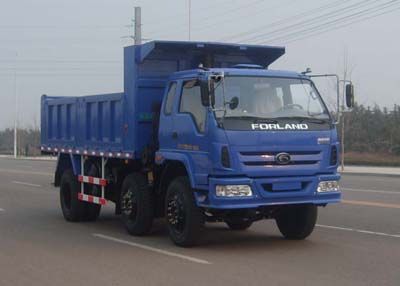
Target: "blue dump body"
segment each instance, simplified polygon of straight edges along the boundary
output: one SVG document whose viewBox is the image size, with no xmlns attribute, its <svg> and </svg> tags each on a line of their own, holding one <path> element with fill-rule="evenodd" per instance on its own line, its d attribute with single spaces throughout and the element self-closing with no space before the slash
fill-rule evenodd
<svg viewBox="0 0 400 286">
<path fill-rule="evenodd" d="M 262 63 L 265 67 L 284 54 L 284 48 L 206 43 L 157 41 L 138 46 L 129 46 L 124 49 L 124 93 L 71 97 L 57 97 L 43 96 L 41 104 L 41 143 L 46 148 L 57 148 L 72 149 L 81 151 L 100 152 L 119 152 L 127 154 L 131 157 L 139 158 L 143 148 L 150 142 L 153 130 L 151 126 L 153 111 L 153 107 L 161 104 L 169 77 L 175 72 L 196 68 L 208 58 L 213 61 L 213 67 L 230 67 L 236 64 L 245 63 Z"/>
<path fill-rule="evenodd" d="M 141 45 L 126 47 L 124 51 L 124 91 L 120 93 L 73 97 L 41 96 L 41 140 L 43 153 L 58 153 L 58 162 L 55 174 L 55 185 L 60 186 L 63 215 L 68 220 L 82 220 L 82 209 L 90 208 L 73 200 L 99 204 L 111 201 L 116 204 L 116 213 L 120 214 L 129 232 L 140 235 L 148 232 L 152 217 L 166 217 L 172 240 L 178 245 L 192 245 L 203 221 L 224 221 L 233 229 L 243 229 L 254 221 L 265 218 L 276 218 L 280 231 L 288 238 L 304 238 L 310 234 L 316 222 L 316 207 L 340 201 L 338 165 L 340 149 L 334 122 L 310 77 L 297 72 L 269 70 L 268 66 L 285 53 L 285 49 L 281 47 L 213 43 L 155 41 Z M 70 171 L 82 186 L 71 196 L 63 193 L 74 192 Z M 101 185 L 101 189 L 89 189 L 90 184 Z"/>
</svg>

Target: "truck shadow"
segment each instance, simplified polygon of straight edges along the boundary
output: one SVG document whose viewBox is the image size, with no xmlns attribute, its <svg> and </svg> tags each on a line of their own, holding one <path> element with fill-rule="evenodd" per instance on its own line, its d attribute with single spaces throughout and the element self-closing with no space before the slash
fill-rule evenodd
<svg viewBox="0 0 400 286">
<path fill-rule="evenodd" d="M 206 251 L 223 251 L 228 250 L 233 251 L 237 254 L 247 251 L 252 251 L 257 252 L 261 249 L 265 250 L 270 249 L 274 251 L 281 249 L 289 250 L 311 248 L 315 244 L 312 240 L 296 241 L 284 239 L 274 225 L 274 221 L 261 221 L 253 224 L 253 226 L 247 230 L 243 231 L 235 231 L 231 230 L 223 223 L 207 223 L 204 235 L 199 245 L 190 249 L 190 252 L 199 250 Z M 123 235 L 125 239 L 133 238 L 135 242 L 139 242 L 144 244 L 173 245 L 168 236 L 168 232 L 164 219 L 159 219 L 155 220 L 153 226 L 152 231 L 148 236 L 142 237 L 132 237 L 128 235 L 118 217 L 112 216 L 102 216 L 94 225 L 98 231 L 105 232 L 110 235 Z"/>
</svg>

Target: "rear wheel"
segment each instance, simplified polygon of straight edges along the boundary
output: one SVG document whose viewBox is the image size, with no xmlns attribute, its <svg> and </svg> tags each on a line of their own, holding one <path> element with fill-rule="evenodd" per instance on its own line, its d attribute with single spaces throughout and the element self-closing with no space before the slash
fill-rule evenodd
<svg viewBox="0 0 400 286">
<path fill-rule="evenodd" d="M 154 214 L 154 203 L 153 196 L 150 189 L 148 188 L 145 176 L 139 173 L 135 173 L 130 175 L 129 175 L 124 179 L 121 192 L 120 200 L 121 208 L 121 218 L 128 232 L 133 235 L 144 235 L 150 232 L 152 225 Z"/>
<path fill-rule="evenodd" d="M 73 222 L 80 221 L 85 219 L 85 205 L 83 201 L 78 200 L 79 187 L 79 183 L 76 178 L 71 169 L 64 171 L 61 179 L 60 188 L 60 202 L 63 215 L 66 220 Z"/>
<path fill-rule="evenodd" d="M 204 226 L 204 215 L 201 209 L 196 205 L 194 195 L 188 179 L 187 177 L 178 177 L 172 181 L 167 190 L 165 205 L 165 215 L 169 232 L 169 235 L 171 239 L 176 245 L 186 247 L 193 246 L 199 242 Z"/>
<path fill-rule="evenodd" d="M 312 232 L 315 226 L 317 218 L 317 206 L 313 205 L 294 205 L 285 207 L 281 212 L 276 218 L 277 225 L 280 231 L 285 238 L 289 239 L 300 240 L 304 239 L 309 236 Z"/>
</svg>

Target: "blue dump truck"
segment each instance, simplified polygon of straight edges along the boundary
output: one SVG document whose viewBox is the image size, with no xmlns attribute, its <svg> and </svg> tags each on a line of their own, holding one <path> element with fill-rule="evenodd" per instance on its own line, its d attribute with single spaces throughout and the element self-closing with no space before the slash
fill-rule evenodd
<svg viewBox="0 0 400 286">
<path fill-rule="evenodd" d="M 98 218 L 102 206 L 110 202 L 115 203 L 115 213 L 120 216 L 128 232 L 134 235 L 144 235 L 150 232 L 154 218 L 165 218 L 171 240 L 178 246 L 192 246 L 199 242 L 206 222 L 225 222 L 231 230 L 246 230 L 255 221 L 263 219 L 275 219 L 283 237 L 290 239 L 304 239 L 313 231 L 317 218 L 317 207 L 339 202 L 341 198 L 338 182 L 341 176 L 337 173 L 340 149 L 336 128 L 336 120 L 327 107 L 308 73 L 271 70 L 267 67 L 286 52 L 283 47 L 193 42 L 155 41 L 124 48 L 124 92 L 120 93 L 73 97 L 56 97 L 43 95 L 41 99 L 41 148 L 43 153 L 58 154 L 54 183 L 59 188 L 62 213 L 67 221 L 92 221 Z M 346 88 L 346 104 L 351 107 L 353 100 L 353 88 L 350 83 Z"/>
</svg>

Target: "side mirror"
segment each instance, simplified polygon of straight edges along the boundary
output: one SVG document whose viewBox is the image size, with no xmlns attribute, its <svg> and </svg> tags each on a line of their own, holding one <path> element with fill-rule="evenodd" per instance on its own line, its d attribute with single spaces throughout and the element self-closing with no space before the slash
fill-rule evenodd
<svg viewBox="0 0 400 286">
<path fill-rule="evenodd" d="M 208 80 L 201 79 L 200 81 L 201 95 L 201 99 L 202 105 L 207 107 L 210 106 L 210 99 L 209 92 L 210 94 L 209 84 Z"/>
<path fill-rule="evenodd" d="M 229 103 L 228 101 L 229 107 L 232 111 L 233 110 L 237 108 L 239 104 L 239 98 L 235 96 L 236 97 L 233 97 L 230 101 Z"/>
<path fill-rule="evenodd" d="M 353 108 L 354 106 L 354 87 L 352 83 L 346 85 L 346 90 L 345 94 L 346 100 L 346 106 L 349 108 Z"/>
</svg>

